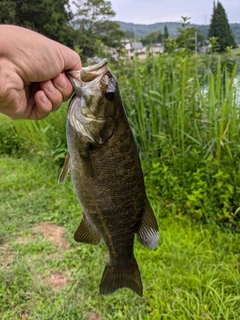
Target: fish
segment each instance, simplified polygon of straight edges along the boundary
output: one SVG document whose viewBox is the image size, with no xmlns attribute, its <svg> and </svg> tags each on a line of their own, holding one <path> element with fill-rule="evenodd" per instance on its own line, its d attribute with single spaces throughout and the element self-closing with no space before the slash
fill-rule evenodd
<svg viewBox="0 0 240 320">
<path fill-rule="evenodd" d="M 74 89 L 74 94 L 68 107 L 66 126 L 66 132 L 68 151 L 58 182 L 62 184 L 70 171 L 71 173 L 73 187 L 82 209 L 82 220 L 74 235 L 74 239 L 78 242 L 96 245 L 103 241 L 108 249 L 108 259 L 102 277 L 100 285 L 100 295 L 111 294 L 121 288 L 129 288 L 142 297 L 143 289 L 141 277 L 138 265 L 134 255 L 134 239 L 136 233 L 139 243 L 150 249 L 155 249 L 158 245 L 159 238 L 158 223 L 146 194 L 142 169 L 136 143 L 126 115 L 117 81 L 108 66 L 107 58 L 97 64 L 83 68 L 79 71 L 70 71 L 66 74 Z"/>
</svg>

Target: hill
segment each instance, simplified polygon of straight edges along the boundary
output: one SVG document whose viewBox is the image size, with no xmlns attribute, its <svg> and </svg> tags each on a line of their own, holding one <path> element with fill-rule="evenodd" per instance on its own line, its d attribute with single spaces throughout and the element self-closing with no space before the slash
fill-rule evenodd
<svg viewBox="0 0 240 320">
<path fill-rule="evenodd" d="M 156 31 L 160 30 L 163 34 L 164 30 L 164 26 L 167 25 L 168 31 L 170 36 L 175 37 L 179 34 L 177 29 L 182 25 L 180 23 L 176 22 L 161 22 L 147 25 L 145 24 L 140 24 L 128 23 L 120 21 L 116 21 L 120 26 L 121 30 L 125 31 L 129 31 L 134 33 L 136 38 L 140 38 L 145 36 L 155 31 Z M 232 27 L 233 34 L 237 43 L 240 44 L 240 24 L 238 23 L 233 23 L 235 24 L 230 24 L 231 29 Z M 205 25 L 189 24 L 189 27 L 195 27 L 199 29 L 203 34 L 206 39 L 208 37 L 208 33 L 209 25 Z"/>
</svg>

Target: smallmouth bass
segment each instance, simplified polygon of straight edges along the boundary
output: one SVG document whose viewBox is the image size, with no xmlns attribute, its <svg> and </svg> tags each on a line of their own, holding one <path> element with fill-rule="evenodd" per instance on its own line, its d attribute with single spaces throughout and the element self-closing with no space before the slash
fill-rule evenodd
<svg viewBox="0 0 240 320">
<path fill-rule="evenodd" d="M 134 256 L 134 236 L 136 232 L 139 243 L 148 248 L 153 249 L 157 247 L 159 235 L 157 222 L 145 192 L 144 180 L 137 148 L 122 102 L 117 82 L 109 68 L 106 59 L 97 64 L 84 68 L 78 72 L 71 71 L 66 74 L 73 85 L 74 93 L 68 108 L 66 130 L 68 149 L 68 153 L 59 178 L 59 183 L 63 182 L 70 170 L 71 172 L 73 186 L 83 211 L 83 218 L 74 236 L 75 241 L 91 244 L 99 244 L 102 238 L 108 250 L 108 261 L 105 268 L 100 285 L 100 293 L 104 295 L 112 293 L 118 289 L 125 287 L 129 288 L 141 296 L 143 291 L 141 278 L 137 263 Z"/>
</svg>

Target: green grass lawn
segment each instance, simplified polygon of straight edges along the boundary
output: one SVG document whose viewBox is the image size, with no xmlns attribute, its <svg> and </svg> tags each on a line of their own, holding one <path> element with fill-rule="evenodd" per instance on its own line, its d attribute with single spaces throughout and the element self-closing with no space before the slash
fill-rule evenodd
<svg viewBox="0 0 240 320">
<path fill-rule="evenodd" d="M 159 212 L 157 203 L 152 203 L 158 217 L 161 234 L 161 240 L 157 250 L 151 251 L 142 247 L 136 242 L 135 251 L 142 277 L 144 288 L 143 299 L 127 289 L 122 289 L 109 296 L 99 296 L 98 288 L 107 258 L 107 253 L 104 245 L 92 246 L 74 242 L 73 235 L 81 219 L 81 210 L 73 192 L 70 179 L 60 187 L 57 183 L 59 168 L 43 159 L 30 157 L 18 159 L 7 157 L 0 157 L 0 164 L 0 319 L 14 320 L 18 319 L 61 320 L 86 319 L 90 320 L 121 319 L 137 320 L 144 319 L 186 319 L 193 320 L 197 319 L 216 320 L 240 319 L 240 234 L 220 230 L 214 225 L 204 225 L 193 223 L 185 218 L 164 218 L 164 212 Z"/>
</svg>

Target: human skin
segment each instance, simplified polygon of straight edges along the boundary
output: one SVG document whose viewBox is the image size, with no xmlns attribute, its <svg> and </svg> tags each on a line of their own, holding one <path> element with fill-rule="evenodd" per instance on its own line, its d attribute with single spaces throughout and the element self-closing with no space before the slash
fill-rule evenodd
<svg viewBox="0 0 240 320">
<path fill-rule="evenodd" d="M 64 71 L 69 70 L 80 70 L 82 66 L 79 55 L 71 49 L 36 32 L 21 27 L 10 25 L 0 25 L 0 112 L 7 115 L 12 119 L 24 119 L 39 120 L 48 116 L 51 112 L 55 111 L 59 108 L 63 101 L 65 101 L 71 96 L 73 89 L 71 84 L 65 75 Z"/>
</svg>

